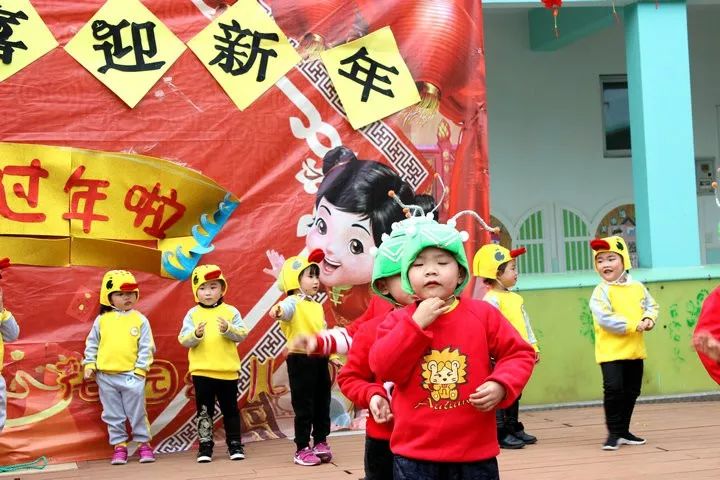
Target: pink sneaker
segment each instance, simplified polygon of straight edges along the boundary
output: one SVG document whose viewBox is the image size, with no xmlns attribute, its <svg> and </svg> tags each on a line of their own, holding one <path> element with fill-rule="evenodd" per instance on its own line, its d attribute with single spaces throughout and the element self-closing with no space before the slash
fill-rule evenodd
<svg viewBox="0 0 720 480">
<path fill-rule="evenodd" d="M 294 463 L 305 466 L 313 466 L 318 465 L 322 463 L 321 459 L 317 457 L 309 447 L 305 447 L 304 449 L 297 451 L 294 457 Z"/>
<path fill-rule="evenodd" d="M 330 462 L 332 458 L 332 453 L 329 446 L 326 442 L 321 442 L 314 445 L 313 452 L 320 460 L 324 463 Z"/>
<path fill-rule="evenodd" d="M 156 461 L 154 456 L 152 447 L 148 443 L 144 443 L 139 446 L 138 451 L 139 457 L 139 463 L 151 463 Z"/>
<path fill-rule="evenodd" d="M 115 446 L 113 455 L 111 459 L 111 465 L 122 465 L 127 463 L 128 453 L 126 446 Z"/>
</svg>

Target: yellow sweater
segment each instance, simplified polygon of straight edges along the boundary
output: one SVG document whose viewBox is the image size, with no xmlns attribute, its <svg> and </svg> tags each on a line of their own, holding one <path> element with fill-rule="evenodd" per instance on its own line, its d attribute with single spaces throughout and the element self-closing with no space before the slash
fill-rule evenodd
<svg viewBox="0 0 720 480">
<path fill-rule="evenodd" d="M 316 334 L 327 328 L 322 305 L 305 296 L 297 295 L 291 295 L 279 303 L 282 310 L 282 314 L 279 320 L 281 329 L 289 344 L 299 335 L 311 335 Z M 303 351 L 297 353 L 306 353 Z"/>
<path fill-rule="evenodd" d="M 223 303 L 215 307 L 209 308 L 198 306 L 191 308 L 185 316 L 178 340 L 183 346 L 188 347 L 189 371 L 192 375 L 201 376 L 224 380 L 238 379 L 240 367 L 240 360 L 237 350 L 237 343 L 243 340 L 248 334 L 248 330 L 242 320 L 239 311 L 233 306 Z M 195 336 L 195 331 L 198 325 L 204 322 L 206 323 L 203 337 L 199 338 Z M 219 318 L 224 319 L 229 324 L 226 332 L 220 333 L 219 328 Z"/>
<path fill-rule="evenodd" d="M 153 361 L 155 346 L 149 322 L 146 317 L 136 310 L 122 311 L 114 310 L 102 314 L 97 317 L 86 340 L 85 356 L 83 362 L 86 370 L 90 369 L 112 374 L 132 371 L 139 375 L 145 376 Z"/>
<path fill-rule="evenodd" d="M 529 318 L 524 308 L 524 303 L 523 299 L 519 294 L 509 291 L 489 290 L 486 294 L 483 300 L 495 306 L 503 314 L 526 341 L 532 345 L 536 352 L 539 351 L 536 338 L 532 329 Z"/>
<path fill-rule="evenodd" d="M 658 314 L 658 305 L 642 283 L 634 280 L 627 273 L 625 283 L 611 283 L 603 282 L 595 288 L 590 300 L 590 308 L 593 315 L 595 335 L 595 354 L 597 363 L 621 360 L 643 359 L 647 357 L 643 333 L 635 331 L 642 318 L 649 318 L 656 322 Z"/>
<path fill-rule="evenodd" d="M 0 373 L 2 370 L 4 362 L 4 342 L 8 342 L 16 340 L 19 334 L 19 327 L 12 314 L 7 310 L 3 310 L 0 314 Z"/>
</svg>

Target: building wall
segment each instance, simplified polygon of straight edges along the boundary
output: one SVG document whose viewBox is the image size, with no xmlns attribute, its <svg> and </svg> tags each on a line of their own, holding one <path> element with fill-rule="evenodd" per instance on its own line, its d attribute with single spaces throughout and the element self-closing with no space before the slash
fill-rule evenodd
<svg viewBox="0 0 720 480">
<path fill-rule="evenodd" d="M 543 209 L 546 271 L 564 271 L 564 256 L 562 248 L 562 209 L 571 210 L 586 222 L 591 236 L 599 220 L 611 207 L 632 202 L 631 160 L 627 158 L 603 158 L 602 117 L 599 75 L 626 73 L 623 25 L 617 25 L 596 33 L 554 52 L 534 52 L 529 49 L 527 9 L 505 10 L 486 9 L 484 13 L 487 77 L 491 187 L 491 210 L 517 240 L 521 222 L 531 213 Z M 720 6 L 690 7 L 688 16 L 696 157 L 717 157 L 718 150 L 716 105 L 720 105 L 720 67 L 716 51 L 720 41 Z M 717 231 L 720 209 L 714 206 L 714 198 L 700 197 L 703 250 L 708 249 L 707 260 L 720 262 L 720 242 Z M 552 28 L 552 18 L 548 11 L 548 28 Z M 562 11 L 558 20 L 562 36 Z"/>
<path fill-rule="evenodd" d="M 540 348 L 540 360 L 523 395 L 522 405 L 565 403 L 602 399 L 602 375 L 594 357 L 594 329 L 588 303 L 593 287 L 535 290 L 522 292 Z M 706 373 L 691 345 L 692 333 L 697 322 L 702 302 L 718 282 L 708 279 L 645 283 L 661 308 L 656 328 L 645 334 L 647 353 L 642 390 L 643 396 L 658 396 L 698 392 L 715 391 L 717 386 Z"/>
</svg>

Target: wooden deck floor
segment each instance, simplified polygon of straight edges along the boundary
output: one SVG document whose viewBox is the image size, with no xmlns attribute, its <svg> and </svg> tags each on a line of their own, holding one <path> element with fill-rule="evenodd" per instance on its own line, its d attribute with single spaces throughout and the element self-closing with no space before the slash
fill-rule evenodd
<svg viewBox="0 0 720 480">
<path fill-rule="evenodd" d="M 521 417 L 528 431 L 538 436 L 538 444 L 515 451 L 503 450 L 499 458 L 502 480 L 598 480 L 649 479 L 686 480 L 720 478 L 720 402 L 699 402 L 637 405 L 631 430 L 649 441 L 644 446 L 623 446 L 615 452 L 602 451 L 600 447 L 605 435 L 602 411 L 599 407 L 522 412 Z M 294 466 L 291 457 L 293 446 L 289 440 L 268 441 L 249 444 L 246 448 L 247 460 L 232 463 L 218 450 L 211 464 L 198 465 L 194 461 L 194 452 L 160 456 L 155 464 L 140 465 L 135 460 L 124 466 L 110 466 L 105 460 L 53 467 L 72 469 L 32 474 L 14 473 L 9 478 L 27 478 L 31 480 L 58 479 L 109 480 L 122 478 L 176 480 L 220 480 L 263 479 L 286 480 L 355 480 L 363 477 L 362 463 L 364 435 L 332 436 L 330 440 L 335 456 L 332 463 L 316 467 Z"/>
</svg>

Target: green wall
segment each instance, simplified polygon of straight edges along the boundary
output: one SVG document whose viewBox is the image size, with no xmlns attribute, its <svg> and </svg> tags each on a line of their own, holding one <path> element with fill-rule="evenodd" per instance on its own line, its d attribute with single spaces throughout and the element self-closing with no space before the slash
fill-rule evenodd
<svg viewBox="0 0 720 480">
<path fill-rule="evenodd" d="M 594 358 L 594 334 L 592 317 L 588 304 L 594 286 L 576 288 L 544 289 L 520 291 L 541 349 L 541 360 L 523 394 L 522 405 L 564 403 L 602 399 L 602 379 L 600 369 Z M 719 284 L 717 279 L 649 282 L 645 285 L 660 306 L 660 314 L 656 327 L 646 334 L 647 355 L 641 395 L 648 396 L 717 391 L 719 387 L 708 376 L 691 345 L 692 333 L 697 322 L 703 300 Z"/>
</svg>

